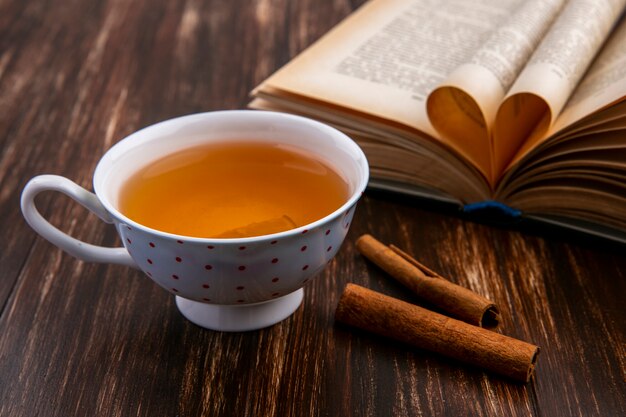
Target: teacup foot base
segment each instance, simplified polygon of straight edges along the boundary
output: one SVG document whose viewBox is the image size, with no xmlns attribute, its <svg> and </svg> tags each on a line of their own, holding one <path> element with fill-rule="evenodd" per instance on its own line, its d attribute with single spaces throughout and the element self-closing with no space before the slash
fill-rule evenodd
<svg viewBox="0 0 626 417">
<path fill-rule="evenodd" d="M 225 305 L 207 304 L 190 300 L 176 296 L 176 304 L 181 313 L 189 320 L 199 326 L 212 330 L 232 332 L 256 330 L 273 325 L 287 318 L 297 310 L 303 300 L 303 288 L 276 299 L 259 303 L 240 305 Z"/>
</svg>

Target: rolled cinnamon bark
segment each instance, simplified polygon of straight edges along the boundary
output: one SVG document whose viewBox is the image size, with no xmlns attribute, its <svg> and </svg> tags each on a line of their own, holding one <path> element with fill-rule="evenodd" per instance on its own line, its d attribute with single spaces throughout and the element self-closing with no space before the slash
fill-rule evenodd
<svg viewBox="0 0 626 417">
<path fill-rule="evenodd" d="M 357 239 L 356 246 L 360 253 L 373 262 L 424 300 L 439 308 L 452 316 L 468 323 L 487 328 L 495 328 L 499 322 L 499 312 L 495 304 L 486 298 L 468 289 L 453 283 L 424 266 L 407 254 L 394 246 L 388 247 L 377 240 L 370 235 L 366 234 Z"/>
<path fill-rule="evenodd" d="M 518 381 L 528 382 L 533 372 L 539 350 L 537 346 L 454 319 L 353 284 L 348 284 L 340 299 L 335 315 L 337 321 L 387 337 L 473 365 Z"/>
</svg>

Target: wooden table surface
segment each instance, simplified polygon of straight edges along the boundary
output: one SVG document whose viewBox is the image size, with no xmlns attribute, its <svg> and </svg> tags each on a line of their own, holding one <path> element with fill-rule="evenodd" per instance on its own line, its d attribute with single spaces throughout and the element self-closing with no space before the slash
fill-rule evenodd
<svg viewBox="0 0 626 417">
<path fill-rule="evenodd" d="M 421 202 L 368 192 L 358 207 L 351 230 L 336 259 L 306 287 L 303 305 L 293 316 L 273 327 L 248 333 L 220 333 L 201 329 L 182 318 L 171 297 L 139 272 L 129 268 L 80 262 L 49 244 L 28 228 L 19 211 L 19 195 L 28 178 L 43 173 L 63 174 L 89 189 L 97 160 L 113 143 L 145 125 L 187 113 L 246 107 L 250 89 L 349 14 L 361 1 L 265 0 L 252 1 L 140 0 L 0 0 L 0 229 L 3 233 L 0 261 L 0 416 L 475 416 L 626 416 L 625 349 L 626 248 L 570 234 L 502 228 L 471 222 Z M 541 346 L 535 378 L 528 384 L 515 383 L 433 354 L 336 324 L 333 317 L 338 298 L 348 281 L 415 303 L 420 301 L 355 252 L 355 238 L 367 232 L 410 251 L 438 272 L 496 301 L 504 318 L 498 331 Z M 43 214 L 60 228 L 85 241 L 110 246 L 119 244 L 115 231 L 63 196 L 46 194 L 38 201 Z"/>
</svg>

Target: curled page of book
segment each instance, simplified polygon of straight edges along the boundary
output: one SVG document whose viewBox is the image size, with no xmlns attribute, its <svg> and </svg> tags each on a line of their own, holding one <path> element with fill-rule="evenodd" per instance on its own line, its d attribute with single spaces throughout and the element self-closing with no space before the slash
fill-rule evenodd
<svg viewBox="0 0 626 417">
<path fill-rule="evenodd" d="M 474 141 L 478 138 L 487 143 L 491 143 L 492 127 L 495 121 L 497 110 L 505 95 L 544 36 L 562 8 L 566 0 L 530 0 L 520 3 L 494 3 L 493 6 L 511 12 L 507 20 L 493 31 L 488 40 L 477 50 L 468 61 L 454 70 L 441 85 L 430 94 L 427 103 L 427 111 L 432 124 L 442 135 L 456 137 L 459 141 L 465 139 L 468 147 L 473 145 L 469 138 Z M 491 148 L 489 154 L 494 155 L 490 175 L 491 183 L 495 181 L 502 168 L 499 152 Z M 509 10 L 513 6 L 517 7 L 513 10 Z"/>
<path fill-rule="evenodd" d="M 573 0 L 566 5 L 555 22 L 506 96 L 497 113 L 493 132 L 494 147 L 499 158 L 498 170 L 503 170 L 514 157 L 519 148 L 526 142 L 533 144 L 545 137 L 587 69 L 614 26 L 624 8 L 625 0 Z"/>
<path fill-rule="evenodd" d="M 620 129 L 624 138 L 626 129 L 626 119 L 622 110 L 615 112 L 616 104 L 626 97 L 626 44 L 626 18 L 622 17 L 621 21 L 600 53 L 595 60 L 555 121 L 547 135 L 534 137 L 526 141 L 515 157 L 514 164 L 536 147 L 540 141 L 551 137 L 561 131 L 567 132 L 568 136 L 577 135 L 577 122 L 584 118 L 589 119 L 588 123 L 600 126 L 604 129 L 616 130 Z M 616 115 L 611 115 L 614 111 Z"/>
</svg>

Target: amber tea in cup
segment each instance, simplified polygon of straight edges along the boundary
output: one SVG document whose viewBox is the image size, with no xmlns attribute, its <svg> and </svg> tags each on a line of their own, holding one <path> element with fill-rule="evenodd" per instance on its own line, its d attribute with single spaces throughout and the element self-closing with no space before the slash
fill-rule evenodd
<svg viewBox="0 0 626 417">
<path fill-rule="evenodd" d="M 122 185 L 119 198 L 120 211 L 134 221 L 154 229 L 174 234 L 202 238 L 235 238 L 259 236 L 290 230 L 313 222 L 335 211 L 350 197 L 348 183 L 326 162 L 289 145 L 231 140 L 205 144 L 168 155 L 141 168 Z"/>
</svg>

